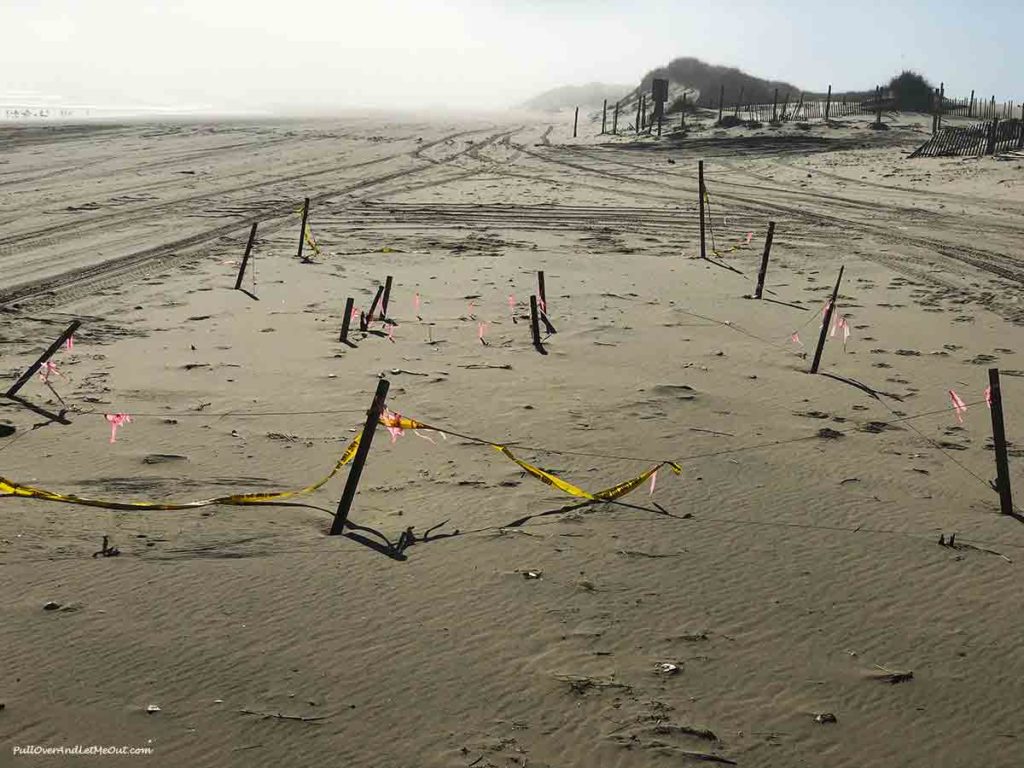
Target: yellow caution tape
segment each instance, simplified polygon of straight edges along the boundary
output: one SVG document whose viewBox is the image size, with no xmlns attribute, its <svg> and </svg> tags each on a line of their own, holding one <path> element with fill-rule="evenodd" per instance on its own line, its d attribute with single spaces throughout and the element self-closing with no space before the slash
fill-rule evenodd
<svg viewBox="0 0 1024 768">
<path fill-rule="evenodd" d="M 85 498 L 70 494 L 61 494 L 15 483 L 0 476 L 0 495 L 34 498 L 50 501 L 117 510 L 183 510 L 215 505 L 254 505 L 275 503 L 286 498 L 309 494 L 323 486 L 354 458 L 361 436 L 356 436 L 347 447 L 343 454 L 329 474 L 318 482 L 297 490 L 262 493 L 240 494 L 182 503 L 140 502 L 119 502 Z"/>
<path fill-rule="evenodd" d="M 641 474 L 631 479 L 610 488 L 594 493 L 588 492 L 551 474 L 515 457 L 507 447 L 494 444 L 494 448 L 518 465 L 528 473 L 545 483 L 575 497 L 596 501 L 610 501 L 622 497 L 642 484 L 663 466 L 669 466 L 675 474 L 681 474 L 681 468 L 678 464 L 668 461 L 660 463 Z"/>
<path fill-rule="evenodd" d="M 317 257 L 322 256 L 321 250 L 312 233 L 309 224 L 307 223 L 304 233 L 304 238 L 306 242 L 313 250 Z"/>
</svg>

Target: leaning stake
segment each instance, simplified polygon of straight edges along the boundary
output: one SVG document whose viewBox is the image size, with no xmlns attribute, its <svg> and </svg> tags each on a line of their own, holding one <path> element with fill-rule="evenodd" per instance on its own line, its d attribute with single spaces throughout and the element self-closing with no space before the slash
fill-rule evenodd
<svg viewBox="0 0 1024 768">
<path fill-rule="evenodd" d="M 1007 446 L 1004 427 L 999 372 L 998 368 L 989 368 L 989 378 L 992 426 L 997 472 L 996 489 L 999 493 L 1001 512 L 1008 515 L 1013 513 L 1013 508 L 1008 461 Z"/>
<path fill-rule="evenodd" d="M 704 162 L 702 159 L 699 163 L 699 198 L 700 220 L 700 250 L 702 259 L 706 259 L 705 218 L 705 197 L 704 174 Z"/>
<path fill-rule="evenodd" d="M 310 200 L 307 196 L 304 201 L 300 231 L 297 258 L 302 259 L 309 208 Z"/>
<path fill-rule="evenodd" d="M 381 315 L 382 319 L 387 318 L 387 315 L 389 299 L 392 286 L 392 276 L 387 275 L 382 298 L 381 311 Z"/>
<path fill-rule="evenodd" d="M 74 320 L 68 327 L 51 345 L 26 371 L 10 388 L 6 393 L 6 397 L 13 398 L 17 393 L 31 378 L 39 369 L 57 350 L 62 345 L 73 335 L 80 325 L 80 321 Z"/>
<path fill-rule="evenodd" d="M 757 283 L 755 294 L 755 299 L 761 299 L 772 245 L 775 225 L 775 221 L 770 221 L 761 264 L 758 274 Z"/>
<path fill-rule="evenodd" d="M 254 243 L 255 236 L 257 231 L 258 222 L 253 222 L 249 237 L 235 285 L 235 290 L 239 290 L 241 286 L 246 269 Z"/>
<path fill-rule="evenodd" d="M 353 309 L 354 301 L 352 297 L 347 297 L 339 341 L 342 343 L 348 343 L 348 333 Z"/>
<path fill-rule="evenodd" d="M 826 309 L 817 346 L 810 371 L 813 375 L 817 373 L 828 330 L 835 307 L 844 270 L 844 266 L 841 266 L 831 299 Z"/>
<path fill-rule="evenodd" d="M 376 392 L 371 406 L 367 413 L 367 417 L 356 452 L 337 511 L 330 530 L 330 535 L 339 535 L 343 532 L 357 489 L 362 470 L 366 461 L 377 425 L 385 404 L 390 382 L 386 379 L 381 379 L 378 384 Z"/>
<path fill-rule="evenodd" d="M 536 295 L 531 295 L 530 299 L 531 317 L 531 328 L 533 344 L 538 351 L 542 350 L 539 328 L 538 313 L 537 299 Z"/>
</svg>

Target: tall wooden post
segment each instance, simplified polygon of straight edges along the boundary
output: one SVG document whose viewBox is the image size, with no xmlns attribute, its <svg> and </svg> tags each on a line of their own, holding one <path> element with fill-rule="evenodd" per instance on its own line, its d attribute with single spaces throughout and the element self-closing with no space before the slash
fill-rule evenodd
<svg viewBox="0 0 1024 768">
<path fill-rule="evenodd" d="M 251 253 L 254 244 L 254 240 L 256 235 L 258 223 L 254 222 L 251 227 L 250 233 L 239 271 L 236 281 L 235 290 L 239 290 L 241 286 L 242 282 Z"/>
<path fill-rule="evenodd" d="M 1019 149 L 1024 148 L 1024 102 L 1021 105 L 1021 115 L 1020 122 L 1018 126 L 1018 137 L 1017 148 Z"/>
<path fill-rule="evenodd" d="M 704 173 L 704 161 L 700 160 L 698 168 L 699 182 L 699 208 L 700 212 L 699 216 L 700 224 L 700 244 L 701 258 L 706 259 L 705 210 L 705 196 Z"/>
<path fill-rule="evenodd" d="M 875 97 L 876 115 L 875 126 L 881 125 L 881 113 L 882 115 L 881 105 L 880 86 L 876 86 Z"/>
<path fill-rule="evenodd" d="M 545 275 L 544 271 L 537 271 L 538 290 L 538 294 L 542 311 L 547 314 L 549 311 L 546 295 Z"/>
<path fill-rule="evenodd" d="M 724 99 L 724 84 L 721 84 L 720 87 L 719 110 L 718 111 L 718 124 L 721 125 L 723 115 Z"/>
<path fill-rule="evenodd" d="M 994 155 L 996 148 L 996 141 L 999 118 L 994 116 L 989 126 L 988 138 L 987 141 L 986 154 L 990 155 Z"/>
<path fill-rule="evenodd" d="M 761 299 L 772 245 L 775 225 L 775 221 L 770 221 L 765 243 L 763 255 L 758 275 L 755 295 L 755 299 Z"/>
<path fill-rule="evenodd" d="M 742 85 L 739 92 L 739 96 L 736 102 L 734 112 L 734 117 L 738 118 L 741 105 L 744 93 L 744 88 Z"/>
<path fill-rule="evenodd" d="M 360 440 L 330 531 L 330 535 L 340 535 L 343 531 L 355 496 L 362 471 L 369 453 L 375 431 L 386 401 L 389 388 L 389 381 L 382 378 L 379 382 L 361 434 Z"/>
<path fill-rule="evenodd" d="M 941 130 L 944 104 L 944 82 L 940 83 L 940 84 L 937 108 L 937 116 L 936 125 L 937 129 Z"/>
<path fill-rule="evenodd" d="M 613 120 L 613 124 L 612 133 L 617 135 L 617 124 L 619 112 L 619 104 L 620 103 L 616 102 L 614 110 Z"/>
<path fill-rule="evenodd" d="M 972 88 L 970 99 L 968 110 L 968 118 L 973 117 L 974 106 L 975 100 L 975 92 Z"/>
<path fill-rule="evenodd" d="M 825 122 L 827 123 L 829 119 L 830 108 L 831 104 L 832 87 L 830 83 L 828 87 L 828 92 L 826 102 L 824 117 Z"/>
<path fill-rule="evenodd" d="M 607 99 L 604 99 L 603 104 L 602 117 L 601 134 L 604 135 L 606 131 L 607 105 Z"/>
<path fill-rule="evenodd" d="M 637 108 L 635 122 L 635 133 L 639 135 L 641 128 L 641 120 L 642 104 L 643 96 L 639 95 L 637 102 Z"/>
<path fill-rule="evenodd" d="M 303 254 L 303 250 L 310 202 L 310 198 L 306 197 L 304 201 L 300 231 L 297 258 L 302 258 Z"/>
<path fill-rule="evenodd" d="M 685 130 L 685 121 L 686 105 L 686 101 L 687 97 L 684 91 L 682 98 L 681 120 L 680 125 L 681 130 Z"/>
<path fill-rule="evenodd" d="M 641 130 L 644 130 L 647 126 L 646 96 L 642 94 L 641 99 L 641 112 L 640 116 L 641 126 Z"/>
<path fill-rule="evenodd" d="M 578 118 L 579 108 L 578 105 L 575 109 L 574 119 L 573 134 L 573 138 L 577 138 L 577 130 Z"/>
<path fill-rule="evenodd" d="M 999 372 L 998 368 L 989 368 L 989 385 L 991 404 L 991 415 L 997 474 L 996 484 L 1000 499 L 1001 512 L 1008 515 L 1013 513 L 1013 506 L 1008 461 L 1008 456 L 1003 417 Z"/>
<path fill-rule="evenodd" d="M 348 333 L 353 310 L 354 301 L 352 297 L 347 297 L 339 340 L 342 343 L 348 343 Z"/>
<path fill-rule="evenodd" d="M 22 375 L 6 392 L 6 397 L 13 398 L 17 393 L 32 377 L 40 368 L 57 350 L 62 345 L 72 336 L 81 324 L 80 320 L 74 320 L 68 327 L 48 348 Z"/>
<path fill-rule="evenodd" d="M 844 266 L 841 266 L 831 299 L 826 309 L 817 346 L 810 371 L 813 375 L 817 373 L 832 316 L 835 309 L 836 303 L 843 274 Z"/>
<path fill-rule="evenodd" d="M 772 119 L 772 123 L 777 123 L 777 104 L 778 88 L 775 88 L 773 98 Z"/>
<path fill-rule="evenodd" d="M 391 275 L 386 276 L 386 280 L 383 292 L 381 306 L 381 319 L 387 318 L 388 314 L 388 305 L 393 279 Z"/>
<path fill-rule="evenodd" d="M 531 329 L 533 345 L 539 351 L 543 349 L 540 337 L 537 299 L 536 295 L 531 294 L 530 300 L 531 322 Z"/>
</svg>

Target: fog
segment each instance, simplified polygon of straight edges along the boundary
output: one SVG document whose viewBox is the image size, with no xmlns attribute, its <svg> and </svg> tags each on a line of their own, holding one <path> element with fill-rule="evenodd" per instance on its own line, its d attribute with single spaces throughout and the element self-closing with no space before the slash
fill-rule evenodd
<svg viewBox="0 0 1024 768">
<path fill-rule="evenodd" d="M 413 109 L 418 108 L 501 109 L 558 85 L 592 82 L 635 83 L 647 71 L 677 56 L 697 56 L 710 62 L 738 66 L 757 76 L 786 80 L 806 89 L 873 87 L 905 67 L 917 68 L 936 81 L 945 81 L 947 95 L 965 95 L 972 89 L 1001 98 L 1024 100 L 1021 47 L 1014 39 L 1024 15 L 1021 3 L 995 3 L 986 8 L 962 2 L 815 3 L 798 0 L 791 2 L 622 2 L 618 0 L 488 0 L 440 2 L 405 0 L 294 0 L 248 3 L 226 0 L 2 0 L 0 62 L 5 74 L 0 103 L 131 105 L 210 110 L 326 111 L 359 108 Z"/>
</svg>

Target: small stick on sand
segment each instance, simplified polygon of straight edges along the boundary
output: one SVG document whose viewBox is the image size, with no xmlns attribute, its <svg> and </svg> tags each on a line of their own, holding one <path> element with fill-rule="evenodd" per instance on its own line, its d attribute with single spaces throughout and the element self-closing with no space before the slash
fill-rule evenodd
<svg viewBox="0 0 1024 768">
<path fill-rule="evenodd" d="M 265 719 L 276 719 L 297 721 L 304 722 L 313 722 L 326 720 L 328 716 L 317 716 L 311 717 L 307 716 L 287 715 L 280 713 L 270 713 L 262 712 L 246 709 L 239 709 L 238 713 L 257 715 Z"/>
</svg>

